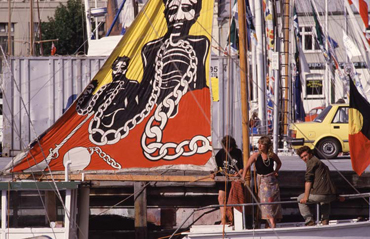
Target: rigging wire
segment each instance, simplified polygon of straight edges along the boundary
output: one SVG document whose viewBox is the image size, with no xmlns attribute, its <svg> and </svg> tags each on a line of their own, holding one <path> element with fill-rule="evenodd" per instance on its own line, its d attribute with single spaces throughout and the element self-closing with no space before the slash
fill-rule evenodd
<svg viewBox="0 0 370 239">
<path fill-rule="evenodd" d="M 30 119 L 30 116 L 26 108 L 22 96 L 21 99 L 29 119 L 31 124 L 31 126 L 35 132 L 35 128 Z M 50 174 L 54 184 L 55 184 L 55 188 L 57 189 L 57 185 L 55 183 L 54 178 L 51 171 L 49 167 L 49 165 L 47 165 Z M 44 152 L 44 151 L 41 146 L 38 137 L 36 140 L 39 145 L 41 149 L 41 153 L 43 154 L 44 159 L 46 158 Z M 64 202 L 62 202 L 64 208 L 65 208 L 66 214 L 70 219 L 69 211 L 67 210 L 66 209 L 63 203 Z M 11 69 L 10 68 L 9 64 L 7 65 L 10 73 L 12 73 Z M 16 82 L 13 75 L 11 76 L 12 80 L 16 83 Z M 20 93 L 20 91 L 18 85 L 16 84 L 16 87 Z M 37 135 L 36 131 L 35 133 L 34 131 L 35 135 Z M 56 191 L 59 193 L 59 190 Z M 34 177 L 33 173 L 32 171 L 32 174 Z M 44 172 L 41 173 L 44 174 Z M 4 56 L 4 53 L 3 54 Z M 33 159 L 33 156 L 32 157 Z"/>
<path fill-rule="evenodd" d="M 55 187 L 54 191 L 61 203 L 65 211 L 65 215 L 71 220 L 71 218 L 69 212 L 65 206 L 62 198 L 58 189 L 58 187 L 54 179 L 53 174 L 50 169 L 49 165 L 47 165 L 49 169 L 49 173 L 51 177 L 52 181 L 52 183 Z M 16 89 L 20 92 L 19 87 L 19 86 L 15 80 L 14 76 L 12 72 L 8 61 L 5 55 L 5 53 L 1 45 L 0 46 L 0 47 L 3 57 L 5 60 L 8 70 L 11 75 L 11 78 L 14 83 Z M 37 135 L 34 125 L 32 122 L 30 115 L 28 111 L 25 103 L 22 97 L 21 98 L 21 104 L 22 104 L 27 115 L 28 116 L 31 127 L 34 131 L 34 134 Z M 42 196 L 37 184 L 37 180 L 35 176 L 33 171 L 31 169 L 31 173 L 35 183 L 38 192 L 43 206 L 46 211 L 46 207 L 44 202 L 42 198 Z M 38 140 L 36 141 L 40 144 L 41 152 L 45 158 L 44 152 L 41 145 L 39 141 Z M 11 108 L 9 103 L 6 99 L 5 102 L 8 107 L 11 112 Z M 2 92 L 6 93 L 5 92 L 2 85 L 0 87 Z M 50 223 L 50 221 L 47 212 L 46 215 Z M 14 162 L 14 158 L 12 158 L 12 165 Z M 42 170 L 42 175 L 46 175 L 45 174 Z M 30 154 L 34 160 L 35 160 L 32 154 Z M 21 137 L 20 136 L 21 142 L 23 142 Z M 52 229 L 54 234 L 55 234 L 54 229 Z M 14 177 L 14 175 L 12 172 L 12 177 Z"/>
<path fill-rule="evenodd" d="M 352 189 L 355 189 L 353 190 L 357 192 L 355 193 L 359 193 L 359 192 L 346 178 L 332 162 L 326 158 L 327 162 L 334 168 Z M 298 128 L 300 127 L 296 127 L 296 129 L 300 131 L 300 132 L 306 140 L 307 138 L 308 140 L 308 136 L 303 134 L 303 132 Z M 290 120 L 292 125 L 296 125 L 295 124 L 291 118 Z M 366 201 L 367 203 L 367 199 L 366 198 L 362 198 Z M 311 143 L 312 145 L 314 144 L 312 143 Z M 315 149 L 317 149 L 316 146 Z"/>
<path fill-rule="evenodd" d="M 327 161 L 338 173 L 348 184 L 356 193 L 360 193 L 359 192 L 344 176 L 339 170 L 331 161 L 326 158 L 325 158 Z M 294 127 L 301 133 L 305 139 L 306 141 L 308 138 L 308 136 L 303 133 L 299 128 L 300 127 Z M 294 120 L 293 119 L 288 117 L 290 122 L 290 124 L 295 126 Z M 366 200 L 364 201 L 368 203 L 368 200 L 365 198 L 362 199 Z M 317 150 L 317 149 L 316 145 L 314 148 Z M 314 146 L 312 142 L 311 144 L 313 146 Z M 310 16 L 312 16 L 311 14 Z"/>
<path fill-rule="evenodd" d="M 226 56 L 230 59 L 231 59 L 233 60 L 231 61 L 236 61 L 230 57 L 230 53 Z M 255 80 L 252 80 L 253 83 L 256 84 Z M 213 37 L 211 38 L 214 40 L 215 40 Z M 276 102 L 273 103 L 276 104 Z M 218 44 L 219 44 L 219 43 L 218 42 Z M 236 62 L 234 62 L 234 63 L 235 63 Z M 40 145 L 40 147 L 41 147 L 41 146 Z"/>
</svg>

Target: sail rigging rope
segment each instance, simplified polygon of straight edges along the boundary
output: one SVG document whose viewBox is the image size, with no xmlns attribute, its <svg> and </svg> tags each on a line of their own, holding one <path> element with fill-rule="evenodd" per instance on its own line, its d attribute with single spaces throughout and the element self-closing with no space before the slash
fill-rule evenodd
<svg viewBox="0 0 370 239">
<path fill-rule="evenodd" d="M 237 64 L 238 64 L 235 59 L 231 58 L 230 53 L 227 56 L 229 59 L 230 60 Z M 253 84 L 256 84 L 256 80 L 254 78 L 252 81 Z M 202 107 L 199 108 L 203 111 L 204 115 L 206 115 L 202 108 Z M 294 124 L 291 119 L 289 117 L 289 119 L 293 125 Z M 211 125 L 210 120 L 211 119 L 207 119 L 210 125 Z M 220 138 L 217 134 L 216 136 L 215 134 L 216 138 L 220 139 Z M 16 82 L 13 76 L 12 79 L 15 83 Z M 331 163 L 334 168 L 336 167 L 329 161 L 327 162 Z M 28 114 L 30 121 L 31 123 L 30 115 Z M 52 173 L 49 169 L 49 172 L 52 176 Z M 346 180 L 344 176 L 342 174 L 341 176 Z M 9 70 L 11 72 L 9 65 L 8 64 Z M 188 93 L 194 94 L 191 91 Z M 211 38 L 214 40 L 216 40 L 213 37 Z M 347 184 L 348 182 L 351 186 L 350 182 L 347 181 Z M 220 45 L 217 41 L 216 43 L 219 45 Z M 229 77 L 229 81 L 230 79 L 232 77 Z M 4 51 L 3 54 L 5 57 Z M 33 125 L 32 128 L 34 129 Z M 200 103 L 198 102 L 197 102 L 198 104 Z M 273 103 L 276 104 L 276 102 Z M 26 106 L 25 109 L 27 109 Z M 229 118 L 228 116 L 227 119 Z M 54 180 L 53 181 L 55 184 Z M 37 133 L 36 135 L 38 135 Z M 336 170 L 338 170 L 337 168 Z M 43 171 L 42 173 L 44 173 Z M 19 89 L 18 90 L 19 92 Z M 195 97 L 194 98 L 195 100 Z M 41 148 L 41 145 L 40 146 Z M 45 159 L 45 156 L 44 157 Z"/>
<path fill-rule="evenodd" d="M 346 181 L 346 182 L 356 193 L 360 193 L 355 187 L 355 186 L 351 184 L 348 180 L 331 161 L 326 158 L 327 162 L 332 166 L 341 177 L 342 179 Z M 300 127 L 296 127 L 297 130 L 302 134 L 305 139 L 308 139 L 308 136 L 303 133 L 299 128 Z M 306 9 L 311 9 L 309 2 L 305 2 L 306 6 L 305 5 Z M 294 121 L 290 118 L 290 114 L 288 117 L 288 119 L 290 122 L 290 124 L 295 125 Z M 310 16 L 311 17 L 313 15 L 306 12 L 305 11 L 306 16 Z M 368 202 L 367 198 L 363 197 L 363 199 L 368 205 Z M 309 24 L 312 25 L 312 23 L 313 22 L 309 21 Z M 367 68 L 368 70 L 369 72 L 369 68 Z M 311 143 L 312 145 L 314 144 L 312 143 Z M 316 146 L 315 149 L 317 149 Z M 343 0 L 345 1 L 347 0 Z M 336 78 L 335 80 L 337 80 Z M 274 103 L 275 105 L 275 102 Z"/>
<path fill-rule="evenodd" d="M 33 125 L 29 114 L 22 98 L 21 99 L 29 119 L 30 120 L 31 128 L 35 131 L 35 127 Z M 55 185 L 55 188 L 57 189 L 57 187 L 55 183 L 53 175 L 50 169 L 48 164 L 47 163 L 48 170 L 49 168 L 49 173 L 51 176 L 52 180 Z M 63 203 L 61 198 L 58 199 L 61 201 L 66 212 L 68 217 L 70 218 L 69 211 L 68 213 Z M 19 87 L 18 87 L 13 75 L 12 75 L 11 79 L 15 82 L 16 87 L 20 93 Z M 43 152 L 44 152 L 41 145 L 40 144 L 38 139 L 37 138 L 37 143 L 40 145 L 41 151 L 44 156 L 44 158 L 46 158 Z M 198 105 L 199 107 L 200 105 L 200 104 L 196 99 L 194 96 L 192 91 L 190 91 L 190 92 Z M 8 63 L 7 65 L 8 69 L 11 74 L 13 74 Z M 201 106 L 200 108 L 205 117 L 206 115 L 206 114 Z M 210 125 L 210 119 L 207 117 L 206 117 Z M 35 132 L 34 132 L 36 136 L 37 135 L 39 135 Z M 217 138 L 221 138 L 217 135 L 216 136 Z M 3 51 L 3 56 L 5 56 L 4 52 Z M 212 36 L 209 32 L 208 34 L 211 36 Z M 32 173 L 33 177 L 34 177 L 33 171 Z M 59 190 L 57 190 L 56 191 L 59 193 Z M 6 59 L 6 57 L 3 58 Z M 175 67 L 177 67 L 176 64 Z M 41 173 L 44 174 L 44 172 Z M 211 11 L 210 9 L 209 11 Z M 206 30 L 205 28 L 204 30 Z M 9 105 L 8 106 L 9 108 Z M 60 194 L 59 195 L 60 197 Z"/>
<path fill-rule="evenodd" d="M 53 189 L 53 190 L 57 196 L 57 197 L 61 203 L 65 212 L 66 216 L 71 220 L 70 213 L 65 206 L 64 202 L 62 198 L 57 185 L 54 179 L 53 173 L 50 169 L 49 165 L 47 163 L 47 166 L 49 170 L 49 174 L 52 180 L 52 184 L 54 185 L 55 189 Z M 8 70 L 11 75 L 11 78 L 15 85 L 17 90 L 20 92 L 19 86 L 18 85 L 11 70 L 8 60 L 3 49 L 1 45 L 0 44 L 0 48 Z M 35 128 L 31 120 L 30 114 L 26 107 L 26 106 L 22 96 L 21 98 L 21 102 L 27 115 L 28 116 L 31 127 L 35 134 L 36 136 L 37 134 Z M 46 210 L 46 207 L 44 202 L 40 191 L 37 184 L 37 180 L 35 176 L 33 171 L 31 171 L 31 175 L 32 175 L 34 181 L 44 209 Z M 39 145 L 44 158 L 46 158 L 44 152 L 40 143 L 38 139 L 37 142 Z M 11 109 L 8 101 L 6 100 L 5 99 L 6 104 L 10 111 L 11 113 Z M 0 86 L 2 92 L 5 93 L 2 83 Z M 40 173 L 45 176 L 44 170 Z M 49 217 L 48 217 L 47 213 L 46 213 L 49 223 L 50 223 Z M 20 133 L 18 137 L 22 140 Z M 12 178 L 14 178 L 14 174 L 12 171 Z M 12 163 L 14 163 L 14 158 L 12 158 Z M 35 160 L 32 154 L 30 154 L 33 159 Z M 55 235 L 54 229 L 52 229 L 52 230 Z M 78 225 L 76 224 L 77 228 L 79 229 Z"/>
</svg>

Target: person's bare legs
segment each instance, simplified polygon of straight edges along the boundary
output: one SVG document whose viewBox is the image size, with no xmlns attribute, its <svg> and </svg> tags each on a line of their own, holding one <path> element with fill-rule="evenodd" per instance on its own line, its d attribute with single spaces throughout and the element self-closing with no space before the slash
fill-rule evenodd
<svg viewBox="0 0 370 239">
<path fill-rule="evenodd" d="M 269 218 L 270 223 L 270 227 L 273 228 L 277 227 L 276 226 L 276 222 L 275 218 Z"/>
<path fill-rule="evenodd" d="M 226 194 L 225 191 L 221 190 L 219 190 L 218 197 L 218 198 L 219 205 L 223 205 L 227 202 L 225 202 L 226 198 Z M 227 223 L 226 216 L 226 207 L 220 207 L 221 215 L 221 222 L 222 224 L 226 224 Z"/>
<path fill-rule="evenodd" d="M 265 228 L 275 228 L 276 226 L 276 222 L 275 218 L 268 218 L 270 219 L 265 220 Z"/>
</svg>

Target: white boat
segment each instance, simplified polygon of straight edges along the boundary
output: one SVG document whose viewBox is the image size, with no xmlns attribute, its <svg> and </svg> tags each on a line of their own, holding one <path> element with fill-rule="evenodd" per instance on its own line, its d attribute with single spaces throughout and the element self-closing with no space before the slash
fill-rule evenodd
<svg viewBox="0 0 370 239">
<path fill-rule="evenodd" d="M 304 239 L 342 238 L 361 239 L 369 238 L 370 232 L 370 221 L 368 220 L 351 219 L 343 220 L 333 220 L 329 221 L 329 225 L 322 225 L 318 223 L 314 226 L 305 226 L 303 222 L 297 223 L 278 223 L 276 228 L 247 229 L 242 219 L 243 215 L 234 209 L 234 226 L 212 225 L 194 225 L 191 227 L 189 232 L 184 232 L 185 238 L 189 239 L 196 238 L 203 239 L 229 238 L 227 239 L 240 238 L 251 238 L 268 239 L 272 238 L 289 239 L 297 238 Z M 369 198 L 370 193 L 363 193 L 365 194 L 343 195 L 343 197 L 348 198 L 346 200 L 358 198 Z M 298 203 L 295 201 L 290 201 L 288 202 L 281 202 L 284 203 Z M 211 206 L 208 208 L 219 207 L 218 205 L 216 206 Z M 242 205 L 249 206 L 253 204 L 244 204 Z"/>
<path fill-rule="evenodd" d="M 254 238 L 265 239 L 269 238 L 292 239 L 294 238 L 305 239 L 340 238 L 362 239 L 369 238 L 370 232 L 370 221 L 362 222 L 357 222 L 352 220 L 342 222 L 332 221 L 329 225 L 325 226 L 317 225 L 319 226 L 308 227 L 293 225 L 272 229 L 239 230 L 227 230 L 223 233 L 223 226 L 209 226 L 205 227 L 199 226 L 194 226 L 189 233 L 183 233 L 186 234 L 185 238 L 206 238 L 210 239 L 221 238 Z"/>
</svg>

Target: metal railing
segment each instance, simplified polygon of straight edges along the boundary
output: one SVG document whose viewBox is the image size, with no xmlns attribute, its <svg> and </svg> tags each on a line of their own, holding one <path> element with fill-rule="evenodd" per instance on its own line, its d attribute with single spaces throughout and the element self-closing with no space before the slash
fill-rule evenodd
<svg viewBox="0 0 370 239">
<path fill-rule="evenodd" d="M 226 207 L 233 207 L 242 206 L 242 214 L 243 230 L 247 229 L 246 225 L 245 214 L 245 207 L 250 206 L 272 205 L 277 204 L 291 204 L 300 203 L 296 200 L 292 200 L 290 201 L 268 202 L 258 203 L 254 202 L 250 203 L 236 204 L 227 204 Z M 353 194 L 339 195 L 339 197 L 343 197 L 345 200 L 349 200 L 354 199 L 363 198 L 369 206 L 368 217 L 369 215 L 368 220 L 370 219 L 370 193 L 362 193 L 358 194 Z M 218 208 L 225 207 L 225 205 L 207 205 L 209 206 L 201 207 L 196 209 L 186 218 L 185 219 L 173 233 L 170 238 L 171 239 L 185 223 L 189 220 L 190 217 L 194 215 L 195 212 L 207 209 L 213 209 Z M 318 223 L 320 218 L 320 212 L 319 207 L 320 207 L 319 203 L 313 203 L 311 204 L 316 204 L 316 212 L 317 218 L 316 223 Z M 251 217 L 254 217 L 253 213 Z M 312 203 L 307 202 L 310 204 Z M 368 200 L 365 199 L 368 198 Z"/>
</svg>

